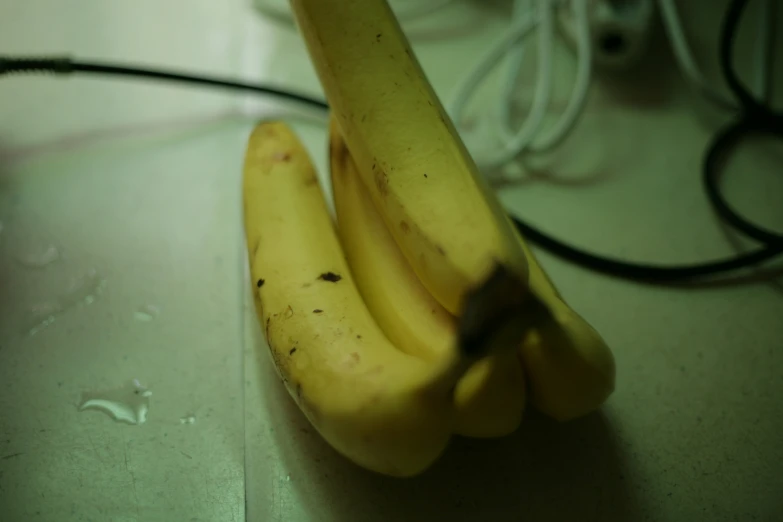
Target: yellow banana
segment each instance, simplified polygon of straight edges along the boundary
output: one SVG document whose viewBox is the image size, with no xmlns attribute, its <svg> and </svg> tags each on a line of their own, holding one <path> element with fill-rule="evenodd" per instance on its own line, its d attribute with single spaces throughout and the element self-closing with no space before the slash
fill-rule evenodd
<svg viewBox="0 0 783 522">
<path fill-rule="evenodd" d="M 523 343 L 520 351 L 526 373 L 531 402 L 535 408 L 547 415 L 561 421 L 570 420 L 584 415 L 598 408 L 613 392 L 615 383 L 615 364 L 612 352 L 596 331 L 582 318 L 566 304 L 520 235 L 518 241 L 526 253 L 529 269 L 529 285 L 549 308 L 554 320 L 545 322 L 532 332 Z"/>
<path fill-rule="evenodd" d="M 525 257 L 515 239 L 498 201 L 480 174 L 423 72 L 386 0 L 290 0 L 294 13 L 318 75 L 345 139 L 378 210 L 403 253 L 424 286 L 451 314 L 460 314 L 462 298 L 467 290 L 484 280 L 496 262 L 504 264 L 526 281 L 527 269 Z"/>
<path fill-rule="evenodd" d="M 392 344 L 412 355 L 434 362 L 449 356 L 456 342 L 456 319 L 443 308 L 422 285 L 393 239 L 373 203 L 333 117 L 330 128 L 330 153 L 331 175 L 340 238 L 353 276 L 361 294 L 371 313 Z M 520 424 L 525 404 L 525 383 L 520 361 L 512 349 L 476 362 L 458 384 L 455 391 L 456 418 L 455 430 L 458 434 L 476 437 L 499 437 L 513 432 Z"/>
<path fill-rule="evenodd" d="M 401 352 L 388 341 L 365 306 L 351 276 L 308 155 L 294 134 L 282 123 L 260 124 L 251 134 L 246 152 L 243 183 L 245 232 L 252 277 L 257 290 L 260 318 L 274 363 L 290 394 L 319 433 L 338 451 L 361 466 L 387 475 L 412 476 L 426 469 L 444 450 L 454 426 L 453 389 L 484 348 L 492 350 L 508 344 L 505 335 L 520 336 L 529 326 L 507 321 L 498 329 L 479 324 L 467 338 L 487 343 L 483 348 L 466 342 L 433 364 Z M 513 280 L 522 296 L 523 283 L 517 278 Z M 512 306 L 505 313 L 515 317 Z"/>
</svg>

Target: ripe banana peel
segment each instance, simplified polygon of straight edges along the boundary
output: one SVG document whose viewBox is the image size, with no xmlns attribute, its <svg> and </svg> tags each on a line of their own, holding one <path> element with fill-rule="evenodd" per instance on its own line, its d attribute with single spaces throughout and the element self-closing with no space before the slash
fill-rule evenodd
<svg viewBox="0 0 783 522">
<path fill-rule="evenodd" d="M 484 182 L 427 81 L 385 0 L 290 0 L 335 117 L 331 134 L 331 165 L 340 238 L 331 221 L 309 156 L 285 123 L 259 124 L 248 141 L 244 173 L 245 232 L 258 314 L 276 368 L 292 397 L 319 433 L 340 453 L 363 467 L 391 476 L 412 476 L 428 468 L 444 450 L 452 433 L 481 437 L 501 436 L 517 428 L 526 402 L 559 421 L 575 418 L 598 408 L 613 391 L 615 370 L 612 353 L 597 333 L 565 303 Z"/>
<path fill-rule="evenodd" d="M 478 358 L 508 348 L 505 339 L 492 337 L 484 324 L 475 329 L 486 339 L 485 350 L 457 343 L 434 362 L 408 355 L 391 344 L 366 307 L 355 284 L 333 226 L 311 162 L 301 143 L 286 125 L 279 123 L 260 124 L 250 136 L 245 159 L 243 186 L 245 230 L 251 273 L 257 292 L 258 313 L 274 363 L 289 392 L 314 427 L 339 452 L 367 469 L 394 476 L 410 476 L 422 472 L 443 452 L 454 429 L 455 410 L 452 390 Z M 518 326 L 519 321 L 506 321 L 504 327 L 519 337 L 530 325 Z M 524 290 L 524 283 L 516 278 L 517 288 Z M 509 308 L 508 314 L 519 314 L 519 309 Z"/>
<path fill-rule="evenodd" d="M 353 276 L 361 294 L 372 315 L 391 342 L 405 352 L 430 362 L 436 362 L 448 357 L 457 341 L 457 321 L 423 286 L 403 255 L 376 209 L 362 180 L 352 156 L 340 133 L 336 120 L 332 118 L 330 129 L 330 166 L 339 236 Z M 459 382 L 455 390 L 454 399 L 456 411 L 455 430 L 457 434 L 476 437 L 499 437 L 513 432 L 520 424 L 525 405 L 525 382 L 521 364 L 514 350 L 510 349 L 476 362 Z"/>
<path fill-rule="evenodd" d="M 530 287 L 548 306 L 552 313 L 519 349 L 527 375 L 531 403 L 548 415 L 563 421 L 580 416 L 598 407 L 613 392 L 615 369 L 613 355 L 599 335 L 562 300 L 482 178 L 423 72 L 386 0 L 290 0 L 294 14 L 342 135 L 379 214 L 422 285 L 450 314 L 458 314 L 466 291 L 484 279 L 494 260 L 506 264 L 529 280 Z"/>
<path fill-rule="evenodd" d="M 291 6 L 328 100 L 367 187 L 387 227 L 425 288 L 449 313 L 458 314 L 467 291 L 485 279 L 497 262 L 509 267 L 524 279 L 528 278 L 526 260 L 501 207 L 482 177 L 423 72 L 386 0 L 291 0 Z"/>
</svg>

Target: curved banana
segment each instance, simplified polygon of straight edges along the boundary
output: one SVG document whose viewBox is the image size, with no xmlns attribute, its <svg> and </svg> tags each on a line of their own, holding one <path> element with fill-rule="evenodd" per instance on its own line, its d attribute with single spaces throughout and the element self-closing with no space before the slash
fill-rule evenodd
<svg viewBox="0 0 783 522">
<path fill-rule="evenodd" d="M 443 308 L 421 284 L 380 217 L 359 175 L 358 170 L 333 118 L 330 127 L 330 156 L 331 176 L 340 238 L 352 273 L 361 294 L 371 313 L 392 344 L 410 354 L 431 362 L 439 361 L 450 354 L 456 341 L 456 319 Z M 525 404 L 525 382 L 520 362 L 512 349 L 476 362 L 457 385 L 454 398 L 456 407 L 455 432 L 462 435 L 477 437 L 499 437 L 513 432 L 520 424 Z"/>
<path fill-rule="evenodd" d="M 520 353 L 526 373 L 531 404 L 541 412 L 557 420 L 564 421 L 580 417 L 597 409 L 613 392 L 615 383 L 615 362 L 612 352 L 597 332 L 581 317 L 567 305 L 520 235 L 518 241 L 526 253 L 529 269 L 529 285 L 549 308 L 553 320 L 541 324 L 538 328 L 531 332 L 521 346 Z"/>
<path fill-rule="evenodd" d="M 412 476 L 426 469 L 443 451 L 454 428 L 453 388 L 483 350 L 509 344 L 485 324 L 474 331 L 485 345 L 465 344 L 432 364 L 397 350 L 384 336 L 365 306 L 351 276 L 308 155 L 294 134 L 282 123 L 260 124 L 251 134 L 246 152 L 243 183 L 245 232 L 253 280 L 257 288 L 262 326 L 276 367 L 289 392 L 318 432 L 338 451 L 361 466 L 387 475 Z M 522 334 L 516 323 L 507 321 L 502 325 L 513 334 Z"/>
<path fill-rule="evenodd" d="M 425 76 L 386 0 L 291 0 L 291 5 L 316 70 L 344 137 L 380 214 L 412 268 L 428 291 L 452 314 L 460 314 L 463 297 L 468 289 L 484 280 L 496 262 L 509 267 L 524 280 L 528 279 L 525 256 L 514 239 L 513 232 L 497 199 L 482 177 Z"/>
</svg>

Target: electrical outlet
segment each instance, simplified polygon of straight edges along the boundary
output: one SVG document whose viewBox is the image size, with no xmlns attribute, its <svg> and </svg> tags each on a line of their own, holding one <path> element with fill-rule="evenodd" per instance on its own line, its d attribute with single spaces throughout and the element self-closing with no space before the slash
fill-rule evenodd
<svg viewBox="0 0 783 522">
<path fill-rule="evenodd" d="M 655 0 L 581 0 L 588 2 L 589 24 L 592 45 L 593 59 L 596 65 L 617 68 L 627 68 L 637 63 L 647 49 L 653 26 L 655 11 Z M 564 2 L 558 10 L 558 19 L 563 35 L 572 46 L 576 47 L 577 22 L 574 16 L 571 2 Z"/>
</svg>

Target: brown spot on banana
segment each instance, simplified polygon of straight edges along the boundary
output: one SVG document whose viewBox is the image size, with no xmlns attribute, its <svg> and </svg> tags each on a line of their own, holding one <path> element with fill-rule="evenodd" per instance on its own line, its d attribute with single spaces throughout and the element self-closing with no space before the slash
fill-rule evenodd
<svg viewBox="0 0 783 522">
<path fill-rule="evenodd" d="M 265 330 L 265 335 L 267 342 L 271 344 L 269 331 L 270 329 L 270 325 L 271 317 L 267 317 L 266 321 Z"/>
<path fill-rule="evenodd" d="M 375 169 L 374 175 L 376 186 L 380 194 L 385 197 L 388 193 L 388 177 L 386 173 L 381 169 Z"/>
<path fill-rule="evenodd" d="M 321 274 L 318 278 L 319 279 L 323 281 L 335 283 L 336 283 L 343 279 L 341 275 L 331 272 L 326 272 Z"/>
<path fill-rule="evenodd" d="M 400 230 L 404 233 L 409 233 L 410 231 L 410 227 L 406 221 L 402 220 L 401 222 L 400 220 Z"/>
<path fill-rule="evenodd" d="M 335 120 L 333 120 L 330 131 L 330 148 L 331 164 L 339 166 L 337 174 L 342 178 L 348 170 L 349 161 L 351 161 L 350 155 L 346 145 L 339 133 Z"/>
<path fill-rule="evenodd" d="M 317 177 L 316 178 L 315 174 L 312 175 L 306 179 L 305 184 L 306 187 L 312 187 L 317 185 L 318 183 Z"/>
</svg>

